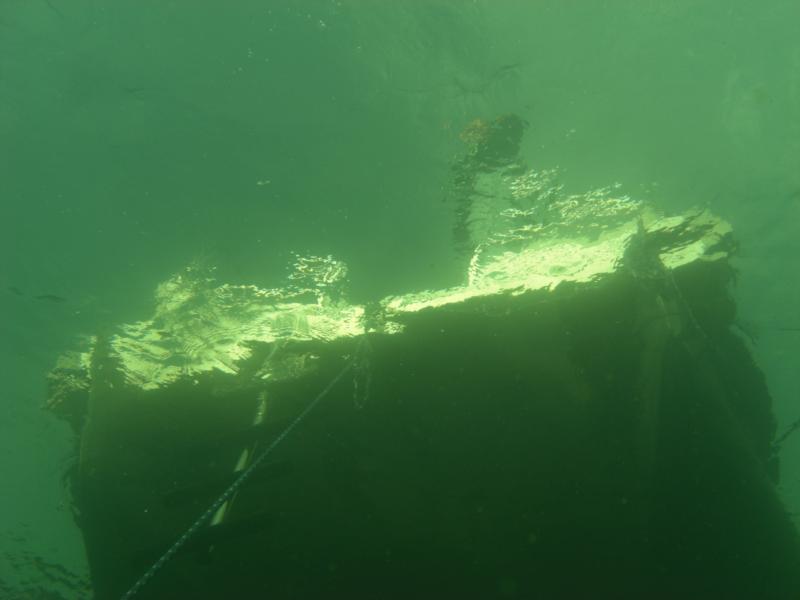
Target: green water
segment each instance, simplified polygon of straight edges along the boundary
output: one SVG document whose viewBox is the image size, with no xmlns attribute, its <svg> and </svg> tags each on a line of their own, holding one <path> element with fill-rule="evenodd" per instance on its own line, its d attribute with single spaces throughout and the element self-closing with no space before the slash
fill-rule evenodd
<svg viewBox="0 0 800 600">
<path fill-rule="evenodd" d="M 797 277 L 800 252 L 800 5 L 795 1 L 585 0 L 315 1 L 201 1 L 0 0 L 0 356 L 4 385 L 0 405 L 0 468 L 4 481 L 0 502 L 0 585 L 75 594 L 57 580 L 60 566 L 82 578 L 86 570 L 80 537 L 67 508 L 60 475 L 69 465 L 73 444 L 66 426 L 42 412 L 45 372 L 78 335 L 149 315 L 153 286 L 196 258 L 217 265 L 220 280 L 278 285 L 294 252 L 333 255 L 349 263 L 352 299 L 361 302 L 394 293 L 459 284 L 463 266 L 452 245 L 452 206 L 444 202 L 451 161 L 462 148 L 458 133 L 474 119 L 515 112 L 531 123 L 522 153 L 533 167 L 561 167 L 566 188 L 585 189 L 619 182 L 626 193 L 672 210 L 705 205 L 732 222 L 742 245 L 737 296 L 743 323 L 758 334 L 755 355 L 768 377 L 781 430 L 800 415 L 796 374 L 800 366 L 800 282 Z M 800 512 L 800 434 L 785 443 L 781 487 L 790 510 Z"/>
</svg>

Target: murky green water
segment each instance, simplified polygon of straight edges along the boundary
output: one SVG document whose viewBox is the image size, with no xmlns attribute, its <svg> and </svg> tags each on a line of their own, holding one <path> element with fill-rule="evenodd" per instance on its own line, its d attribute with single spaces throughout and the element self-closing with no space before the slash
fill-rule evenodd
<svg viewBox="0 0 800 600">
<path fill-rule="evenodd" d="M 401 2 L 297 0 L 232 2 L 56 0 L 3 0 L 0 7 L 0 352 L 5 384 L 0 405 L 0 462 L 7 492 L 0 494 L 0 583 L 13 598 L 74 597 L 86 570 L 79 533 L 72 520 L 59 475 L 70 466 L 72 443 L 66 427 L 42 411 L 45 371 L 77 335 L 149 315 L 153 286 L 195 258 L 217 265 L 220 280 L 272 285 L 282 278 L 293 253 L 333 254 L 350 265 L 351 297 L 360 302 L 392 293 L 457 284 L 464 269 L 452 240 L 453 207 L 444 201 L 453 157 L 463 148 L 458 134 L 473 120 L 512 112 L 530 122 L 523 153 L 534 167 L 560 168 L 566 188 L 584 189 L 619 183 L 627 194 L 676 210 L 700 204 L 731 220 L 742 243 L 738 296 L 743 326 L 758 336 L 754 352 L 769 378 L 781 431 L 800 416 L 796 371 L 800 368 L 800 284 L 798 280 L 800 201 L 800 5 L 793 1 L 612 0 L 601 2 L 467 0 Z M 800 511 L 800 434 L 784 444 L 782 490 L 791 510 Z"/>
</svg>

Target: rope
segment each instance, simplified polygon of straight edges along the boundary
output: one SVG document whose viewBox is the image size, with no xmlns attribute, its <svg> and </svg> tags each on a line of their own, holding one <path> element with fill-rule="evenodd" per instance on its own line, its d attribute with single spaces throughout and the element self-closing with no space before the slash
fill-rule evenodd
<svg viewBox="0 0 800 600">
<path fill-rule="evenodd" d="M 777 454 L 780 450 L 784 441 L 788 438 L 800 428 L 800 418 L 791 424 L 784 433 L 773 442 L 773 452 Z"/>
<path fill-rule="evenodd" d="M 265 459 L 315 407 L 330 391 L 335 385 L 354 365 L 360 351 L 360 346 L 357 352 L 328 384 L 303 410 L 269 445 L 209 507 L 172 545 L 161 557 L 152 564 L 149 568 L 130 588 L 121 598 L 121 600 L 131 600 L 140 590 L 189 540 L 216 512 L 223 504 L 233 496 Z"/>
</svg>

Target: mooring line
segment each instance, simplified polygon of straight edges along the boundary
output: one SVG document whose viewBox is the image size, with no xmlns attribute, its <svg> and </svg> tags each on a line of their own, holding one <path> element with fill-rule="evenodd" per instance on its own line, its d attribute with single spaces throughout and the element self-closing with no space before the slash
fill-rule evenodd
<svg viewBox="0 0 800 600">
<path fill-rule="evenodd" d="M 340 371 L 328 384 L 302 411 L 239 476 L 180 537 L 173 544 L 130 588 L 121 598 L 121 600 L 131 600 L 140 590 L 188 541 L 217 511 L 223 504 L 233 496 L 263 461 L 280 443 L 315 407 L 353 366 L 358 358 L 363 344 L 359 344 L 359 348 Z"/>
</svg>

